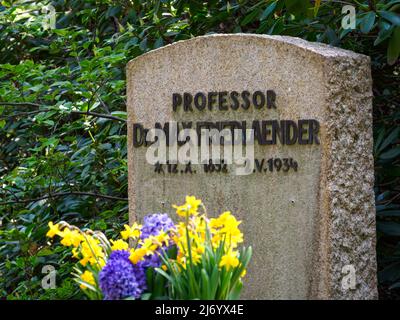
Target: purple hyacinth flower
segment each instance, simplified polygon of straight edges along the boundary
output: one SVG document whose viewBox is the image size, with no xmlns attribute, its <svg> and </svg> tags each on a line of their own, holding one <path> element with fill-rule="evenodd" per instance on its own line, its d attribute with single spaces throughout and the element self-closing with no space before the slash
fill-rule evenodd
<svg viewBox="0 0 400 320">
<path fill-rule="evenodd" d="M 103 293 L 105 300 L 117 300 L 132 297 L 136 299 L 140 297 L 142 293 L 146 288 L 146 278 L 144 268 L 140 265 L 133 265 L 129 259 L 130 253 L 125 250 L 117 250 L 112 252 L 106 264 L 99 274 L 99 286 Z"/>
</svg>

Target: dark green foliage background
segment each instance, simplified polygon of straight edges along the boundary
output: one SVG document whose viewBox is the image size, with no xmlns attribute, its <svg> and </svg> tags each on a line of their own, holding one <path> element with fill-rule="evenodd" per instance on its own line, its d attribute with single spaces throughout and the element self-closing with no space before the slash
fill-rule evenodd
<svg viewBox="0 0 400 320">
<path fill-rule="evenodd" d="M 64 220 L 79 226 L 102 230 L 111 237 L 128 220 L 125 106 L 125 65 L 129 60 L 150 50 L 176 41 L 210 33 L 232 33 L 243 32 L 297 36 L 312 41 L 319 41 L 369 55 L 372 60 L 372 73 L 374 81 L 374 119 L 377 221 L 379 272 L 381 298 L 396 298 L 396 287 L 400 287 L 400 152 L 399 65 L 398 58 L 400 50 L 400 1 L 359 1 L 353 3 L 357 12 L 357 30 L 342 30 L 341 25 L 343 1 L 280 0 L 276 1 L 162 1 L 61 0 L 57 1 L 1 1 L 0 8 L 0 220 L 0 297 L 10 299 L 74 299 L 83 298 L 77 286 L 68 279 L 73 265 L 70 255 L 63 247 L 50 246 L 45 237 L 48 221 Z M 57 268 L 57 289 L 45 290 L 41 288 L 42 268 L 47 263 Z M 50 3 L 55 7 L 57 14 L 57 29 L 45 30 L 42 23 L 48 21 L 41 7 Z"/>
</svg>

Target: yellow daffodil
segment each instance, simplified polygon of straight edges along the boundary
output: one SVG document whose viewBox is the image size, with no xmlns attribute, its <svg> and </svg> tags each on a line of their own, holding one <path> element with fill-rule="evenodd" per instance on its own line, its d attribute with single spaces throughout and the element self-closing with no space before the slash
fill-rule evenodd
<svg viewBox="0 0 400 320">
<path fill-rule="evenodd" d="M 237 256 L 237 252 L 235 252 L 231 250 L 230 250 L 223 256 L 222 257 L 219 266 L 220 267 L 224 267 L 224 265 L 226 269 L 230 269 L 232 267 L 237 267 L 239 264 L 239 260 Z"/>
<path fill-rule="evenodd" d="M 213 247 L 219 247 L 221 241 L 225 240 L 225 248 L 236 248 L 239 243 L 243 242 L 243 235 L 238 227 L 242 221 L 238 221 L 229 211 L 223 213 L 217 218 L 210 219 L 210 226 L 211 232 L 213 236 L 212 239 Z"/>
<path fill-rule="evenodd" d="M 61 231 L 60 232 L 58 224 L 55 224 L 55 226 L 51 220 L 48 224 L 49 228 L 49 230 L 46 235 L 47 237 L 52 238 L 56 235 L 60 235 Z"/>
<path fill-rule="evenodd" d="M 79 257 L 79 252 L 78 248 L 73 248 L 72 250 L 72 254 L 74 258 L 78 259 Z"/>
<path fill-rule="evenodd" d="M 138 248 L 136 249 L 131 249 L 130 251 L 130 255 L 129 260 L 134 264 L 136 264 L 143 259 L 146 254 L 146 249 L 144 248 Z"/>
<path fill-rule="evenodd" d="M 83 237 L 78 230 L 71 230 L 67 228 L 65 228 L 62 233 L 61 236 L 63 239 L 61 240 L 61 244 L 68 247 L 69 246 L 78 247 L 83 239 Z"/>
<path fill-rule="evenodd" d="M 166 232 L 162 231 L 157 235 L 152 238 L 154 244 L 161 247 L 161 246 L 166 245 L 164 246 L 169 246 L 169 242 L 170 238 L 168 234 Z"/>
<path fill-rule="evenodd" d="M 181 267 L 186 270 L 186 257 L 182 256 L 183 257 L 178 257 L 177 260 Z"/>
<path fill-rule="evenodd" d="M 221 235 L 217 233 L 218 234 L 214 234 L 211 241 L 214 248 L 215 248 L 219 247 L 220 243 L 222 240 L 222 239 Z"/>
<path fill-rule="evenodd" d="M 227 212 L 223 212 L 217 219 L 211 219 L 210 224 L 211 227 L 214 228 L 231 228 L 238 227 L 238 225 L 242 222 L 237 220 L 236 219 L 233 215 L 232 215 L 230 211 L 225 211 Z"/>
<path fill-rule="evenodd" d="M 172 206 L 176 209 L 176 213 L 180 216 L 185 217 L 195 215 L 199 214 L 198 213 L 198 208 L 202 203 L 200 199 L 197 199 L 193 196 L 186 196 L 186 202 L 185 204 L 180 206 L 174 205 Z"/>
<path fill-rule="evenodd" d="M 228 244 L 235 248 L 236 248 L 238 243 L 242 243 L 243 241 L 243 235 L 238 228 L 234 228 L 233 230 L 232 228 L 228 234 Z"/>
<path fill-rule="evenodd" d="M 120 233 L 123 239 L 126 240 L 129 238 L 137 239 L 140 235 L 141 230 L 142 226 L 136 223 L 134 223 L 131 227 L 128 225 L 124 225 L 125 230 Z"/>
<path fill-rule="evenodd" d="M 127 250 L 129 248 L 129 244 L 125 241 L 121 239 L 119 239 L 115 241 L 114 240 L 110 240 L 112 244 L 111 248 L 113 251 L 116 250 Z"/>
<path fill-rule="evenodd" d="M 233 229 L 238 228 L 238 227 L 241 222 L 241 221 L 236 220 L 236 218 L 229 213 L 229 215 L 223 218 L 222 221 L 223 226 L 222 231 L 223 232 L 229 232 L 229 230 Z"/>
<path fill-rule="evenodd" d="M 146 250 L 146 255 L 150 255 L 154 254 L 154 252 L 158 247 L 158 245 L 153 241 L 154 237 L 150 237 L 141 242 L 141 248 L 145 250 Z"/>
<path fill-rule="evenodd" d="M 216 218 L 211 218 L 209 224 L 211 229 L 216 229 L 221 227 L 222 225 L 222 223 L 220 219 Z"/>
<path fill-rule="evenodd" d="M 95 280 L 92 272 L 91 272 L 87 270 L 81 275 L 81 280 L 82 280 L 89 284 L 94 286 L 95 284 Z M 80 284 L 80 288 L 82 289 L 86 289 L 87 287 L 84 283 Z"/>
<path fill-rule="evenodd" d="M 201 259 L 201 254 L 198 254 L 197 251 L 192 251 L 192 263 L 195 265 L 199 263 L 200 263 Z"/>
<path fill-rule="evenodd" d="M 200 255 L 204 253 L 205 252 L 205 248 L 204 245 L 201 245 L 197 246 L 197 247 L 195 252 Z"/>
<path fill-rule="evenodd" d="M 186 205 L 176 206 L 178 205 L 173 205 L 173 208 L 177 210 L 176 211 L 177 215 L 184 217 L 188 214 L 187 206 Z"/>
<path fill-rule="evenodd" d="M 198 211 L 198 208 L 202 203 L 203 202 L 199 199 L 197 199 L 193 196 L 186 196 L 186 203 L 188 207 L 188 210 L 189 216 L 192 215 L 197 215 Z"/>
<path fill-rule="evenodd" d="M 80 261 L 80 262 L 84 267 L 88 263 L 89 263 L 93 266 L 100 266 L 100 267 L 104 266 L 105 262 L 105 254 L 102 247 L 100 245 L 100 240 L 96 239 L 90 235 L 85 235 L 84 240 L 81 245 L 81 253 L 83 257 Z"/>
</svg>

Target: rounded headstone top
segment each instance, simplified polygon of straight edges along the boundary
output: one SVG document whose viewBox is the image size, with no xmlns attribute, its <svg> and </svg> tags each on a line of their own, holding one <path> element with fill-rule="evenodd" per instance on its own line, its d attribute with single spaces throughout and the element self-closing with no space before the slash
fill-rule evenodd
<svg viewBox="0 0 400 320">
<path fill-rule="evenodd" d="M 168 45 L 152 50 L 137 57 L 129 61 L 128 65 L 128 69 L 134 64 L 143 60 L 144 59 L 148 59 L 159 54 L 164 54 L 171 50 L 179 50 L 183 47 L 195 47 L 202 44 L 207 45 L 217 44 L 220 46 L 226 45 L 227 48 L 232 46 L 233 41 L 237 43 L 249 41 L 253 43 L 259 42 L 260 46 L 264 46 L 267 48 L 270 46 L 285 47 L 289 50 L 298 50 L 310 53 L 323 58 L 334 58 L 362 60 L 363 61 L 369 63 L 370 58 L 368 56 L 351 51 L 335 47 L 322 43 L 308 41 L 300 38 L 287 36 L 250 34 L 244 33 L 237 33 L 233 34 L 213 34 L 195 37 L 191 39 L 178 41 Z"/>
</svg>

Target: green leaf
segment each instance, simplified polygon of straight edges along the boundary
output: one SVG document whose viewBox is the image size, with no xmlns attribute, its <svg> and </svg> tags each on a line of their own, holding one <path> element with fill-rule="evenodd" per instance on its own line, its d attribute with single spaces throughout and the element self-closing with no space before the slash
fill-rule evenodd
<svg viewBox="0 0 400 320">
<path fill-rule="evenodd" d="M 38 85 L 30 87 L 29 90 L 34 91 L 32 92 L 37 92 L 41 90 L 43 87 L 43 85 L 42 84 L 38 84 Z"/>
<path fill-rule="evenodd" d="M 215 299 L 215 297 L 219 284 L 219 270 L 217 265 L 214 265 L 214 266 L 210 279 L 210 297 L 212 297 L 212 299 Z"/>
<path fill-rule="evenodd" d="M 380 21 L 379 23 L 379 27 L 380 29 L 377 37 L 374 42 L 374 46 L 375 46 L 382 42 L 388 38 L 389 38 L 392 33 L 394 29 L 394 26 L 388 22 L 384 21 Z"/>
<path fill-rule="evenodd" d="M 164 43 L 162 37 L 160 37 L 155 41 L 154 48 L 154 49 L 162 47 Z"/>
<path fill-rule="evenodd" d="M 383 140 L 385 135 L 385 131 L 383 127 L 381 127 L 375 131 L 375 136 L 377 133 L 377 137 L 374 140 L 374 154 L 376 154 L 378 150 L 381 150 L 380 146 Z"/>
<path fill-rule="evenodd" d="M 113 7 L 109 7 L 109 8 L 106 13 L 106 18 L 113 17 L 117 17 L 120 13 L 122 9 L 122 7 L 120 6 L 115 6 Z"/>
<path fill-rule="evenodd" d="M 389 221 L 379 221 L 381 222 L 377 223 L 377 230 L 381 232 L 390 236 L 400 236 L 400 224 L 395 222 Z"/>
<path fill-rule="evenodd" d="M 139 47 L 143 52 L 147 50 L 147 38 L 145 38 L 139 43 Z"/>
<path fill-rule="evenodd" d="M 383 7 L 384 10 L 388 10 L 389 8 L 395 4 L 400 4 L 400 0 L 393 0 L 389 2 Z"/>
<path fill-rule="evenodd" d="M 124 119 L 127 119 L 127 112 L 123 111 L 113 111 L 115 112 L 111 112 L 111 115 Z"/>
<path fill-rule="evenodd" d="M 277 4 L 277 2 L 274 2 L 272 3 L 265 9 L 261 15 L 259 20 L 261 21 L 266 19 L 275 9 Z"/>
<path fill-rule="evenodd" d="M 400 262 L 395 262 L 386 267 L 381 271 L 378 274 L 380 282 L 381 281 L 385 282 L 389 281 L 392 282 L 398 280 L 400 277 Z"/>
<path fill-rule="evenodd" d="M 308 0 L 285 0 L 285 4 L 289 12 L 295 15 L 302 15 L 307 13 L 307 11 L 311 6 L 310 1 Z"/>
<path fill-rule="evenodd" d="M 154 270 L 159 273 L 167 279 L 172 283 L 174 282 L 174 281 L 171 276 L 166 273 L 166 272 L 159 268 L 155 268 Z"/>
<path fill-rule="evenodd" d="M 260 13 L 262 11 L 258 8 L 251 12 L 246 16 L 244 18 L 239 25 L 244 26 L 256 20 L 257 17 Z"/>
<path fill-rule="evenodd" d="M 400 210 L 383 210 L 385 211 L 381 211 L 377 212 L 377 216 L 384 217 L 391 217 L 400 216 Z"/>
<path fill-rule="evenodd" d="M 240 296 L 243 285 L 244 284 L 240 281 L 237 281 L 233 289 L 230 291 L 228 299 L 231 300 L 238 300 Z"/>
<path fill-rule="evenodd" d="M 150 299 L 152 295 L 151 293 L 145 293 L 141 295 L 141 300 L 150 300 Z"/>
<path fill-rule="evenodd" d="M 397 14 L 393 12 L 389 11 L 379 11 L 378 13 L 385 19 L 395 25 L 400 26 L 400 16 Z"/>
<path fill-rule="evenodd" d="M 399 137 L 400 131 L 400 127 L 396 128 L 395 128 L 382 143 L 381 145 L 378 145 L 379 151 L 383 150 L 384 149 L 391 144 Z"/>
<path fill-rule="evenodd" d="M 74 280 L 81 285 L 83 285 L 87 288 L 85 289 L 89 289 L 95 292 L 98 292 L 99 290 L 97 288 L 90 284 L 89 283 L 77 278 L 74 279 Z"/>
<path fill-rule="evenodd" d="M 47 256 L 55 253 L 49 248 L 44 248 L 40 250 L 37 254 L 37 256 Z"/>
<path fill-rule="evenodd" d="M 365 33 L 369 33 L 372 29 L 374 25 L 376 16 L 375 12 L 371 11 L 364 16 L 360 24 L 360 26 L 361 32 Z"/>
<path fill-rule="evenodd" d="M 211 288 L 210 288 L 212 285 L 205 269 L 201 269 L 201 282 L 202 293 L 201 291 L 202 297 L 200 298 L 205 299 L 212 299 L 211 294 Z"/>
<path fill-rule="evenodd" d="M 343 39 L 345 36 L 353 31 L 352 29 L 344 29 L 340 31 L 339 36 L 340 39 Z"/>
<path fill-rule="evenodd" d="M 379 158 L 385 160 L 391 159 L 395 158 L 400 155 L 400 147 L 395 147 L 397 148 L 393 148 L 388 151 L 385 152 L 381 154 Z"/>
<path fill-rule="evenodd" d="M 159 273 L 155 273 L 153 290 L 153 294 L 154 298 L 164 296 L 165 292 L 165 280 L 164 276 Z M 153 269 L 152 272 L 154 273 Z"/>
<path fill-rule="evenodd" d="M 389 45 L 387 51 L 387 60 L 389 65 L 393 65 L 397 60 L 399 56 L 400 52 L 400 26 L 397 26 L 394 30 L 394 31 L 389 41 Z"/>
<path fill-rule="evenodd" d="M 0 129 L 1 129 L 5 126 L 6 122 L 4 119 L 2 120 L 0 120 Z"/>
<path fill-rule="evenodd" d="M 390 178 L 400 177 L 400 166 L 386 165 L 385 166 L 381 171 L 384 177 L 385 176 L 386 176 Z"/>
</svg>

